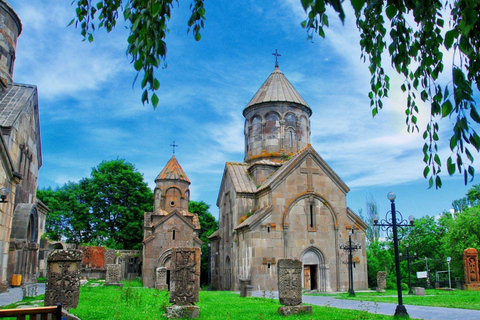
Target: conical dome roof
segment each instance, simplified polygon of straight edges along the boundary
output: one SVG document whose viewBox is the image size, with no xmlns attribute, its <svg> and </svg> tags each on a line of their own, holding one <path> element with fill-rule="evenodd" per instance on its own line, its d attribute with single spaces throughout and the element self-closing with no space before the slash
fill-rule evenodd
<svg viewBox="0 0 480 320">
<path fill-rule="evenodd" d="M 173 155 L 165 167 L 157 177 L 154 181 L 167 179 L 170 180 L 180 180 L 188 182 L 190 185 L 190 182 L 188 178 L 174 155 Z"/>
<path fill-rule="evenodd" d="M 270 75 L 251 100 L 248 104 L 245 109 L 249 108 L 249 107 L 254 105 L 259 104 L 266 102 L 290 102 L 299 104 L 305 106 L 309 108 L 308 104 L 304 100 L 289 81 L 287 79 L 277 66 L 276 66 L 274 70 Z"/>
</svg>

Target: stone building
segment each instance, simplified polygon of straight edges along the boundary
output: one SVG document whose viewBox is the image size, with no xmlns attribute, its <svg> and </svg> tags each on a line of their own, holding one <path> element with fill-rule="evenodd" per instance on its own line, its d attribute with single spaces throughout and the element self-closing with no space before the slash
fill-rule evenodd
<svg viewBox="0 0 480 320">
<path fill-rule="evenodd" d="M 175 156 L 173 156 L 155 180 L 156 186 L 154 192 L 154 212 L 145 212 L 144 221 L 143 262 L 142 268 L 143 282 L 144 287 L 155 287 L 156 281 L 156 268 L 166 268 L 166 284 L 168 285 L 170 277 L 170 267 L 172 248 L 181 247 L 201 247 L 203 242 L 197 237 L 200 229 L 200 225 L 197 214 L 188 212 L 189 206 L 190 192 L 189 190 L 190 182 Z"/>
<path fill-rule="evenodd" d="M 0 188 L 7 188 L 10 192 L 7 196 L 6 203 L 0 203 L 0 291 L 5 290 L 13 274 L 22 275 L 22 282 L 32 281 L 37 271 L 37 264 L 39 236 L 43 233 L 47 209 L 44 205 L 36 200 L 36 194 L 38 174 L 42 161 L 37 87 L 33 85 L 19 84 L 13 82 L 13 71 L 17 39 L 22 30 L 20 19 L 12 8 L 6 1 L 0 0 L 0 141 L 1 164 L 0 169 Z"/>
<path fill-rule="evenodd" d="M 354 228 L 353 240 L 362 244 L 363 248 L 355 253 L 355 260 L 359 261 L 354 269 L 354 289 L 367 289 L 367 265 L 365 247 L 365 224 L 355 213 L 346 206 L 346 198 L 349 188 L 328 165 L 310 144 L 310 118 L 312 110 L 276 65 L 274 70 L 243 111 L 245 119 L 245 158 L 243 163 L 227 162 L 225 168 L 217 202 L 219 209 L 219 229 L 210 238 L 212 242 L 211 271 L 213 288 L 221 290 L 239 290 L 239 279 L 250 279 L 254 290 L 277 290 L 277 259 L 300 259 L 303 264 L 302 284 L 305 289 L 324 291 L 342 291 L 348 289 L 348 273 L 346 253 L 339 246 L 348 240 L 348 232 Z"/>
</svg>

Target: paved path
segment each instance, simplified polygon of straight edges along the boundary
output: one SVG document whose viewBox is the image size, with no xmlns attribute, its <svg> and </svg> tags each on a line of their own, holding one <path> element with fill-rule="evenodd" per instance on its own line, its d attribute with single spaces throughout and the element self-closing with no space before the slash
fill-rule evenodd
<svg viewBox="0 0 480 320">
<path fill-rule="evenodd" d="M 0 306 L 8 305 L 14 303 L 23 299 L 23 295 L 22 288 L 20 287 L 9 287 L 7 292 L 4 292 L 0 293 Z M 38 283 L 37 286 L 37 291 L 38 295 L 44 294 L 45 292 L 45 283 Z"/>
<path fill-rule="evenodd" d="M 395 311 L 397 305 L 392 303 L 377 303 L 365 301 L 336 299 L 334 296 L 304 296 L 302 297 L 304 303 L 308 303 L 313 305 L 326 306 L 345 309 L 363 310 L 372 313 L 390 315 L 394 315 Z M 408 313 L 411 318 L 431 320 L 450 320 L 454 319 L 469 320 L 476 320 L 480 319 L 480 311 L 474 310 L 459 309 L 438 307 L 429 307 L 423 306 L 405 305 Z M 278 298 L 278 292 L 274 291 L 267 293 L 267 297 L 271 297 Z M 251 295 L 258 297 L 263 297 L 263 291 L 254 291 Z"/>
</svg>

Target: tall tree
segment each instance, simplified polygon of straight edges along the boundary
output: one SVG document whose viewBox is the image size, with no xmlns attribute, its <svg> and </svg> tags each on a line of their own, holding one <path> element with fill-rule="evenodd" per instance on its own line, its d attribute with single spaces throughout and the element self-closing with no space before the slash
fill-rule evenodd
<svg viewBox="0 0 480 320">
<path fill-rule="evenodd" d="M 405 79 L 399 88 L 408 95 L 405 110 L 407 131 L 419 131 L 417 120 L 424 102 L 429 116 L 429 122 L 423 130 L 425 142 L 423 149 L 425 166 L 423 174 L 431 186 L 441 187 L 442 162 L 438 153 L 439 129 L 439 119 L 447 117 L 454 119 L 450 141 L 451 154 L 447 159 L 447 171 L 451 175 L 457 171 L 464 175 L 465 183 L 474 176 L 473 157 L 472 152 L 480 149 L 480 139 L 474 127 L 480 120 L 473 97 L 474 89 L 480 89 L 480 2 L 473 0 L 456 0 L 452 1 L 430 0 L 349 0 L 355 11 L 356 20 L 360 35 L 361 58 L 368 61 L 368 68 L 371 74 L 370 106 L 374 117 L 383 107 L 383 99 L 388 97 L 390 90 L 390 78 L 386 73 L 382 60 L 387 50 L 393 69 Z M 69 23 L 79 27 L 84 38 L 93 41 L 93 31 L 103 27 L 110 33 L 122 13 L 130 31 L 128 38 L 127 54 L 131 57 L 134 68 L 144 76 L 141 82 L 143 103 L 151 101 L 155 109 L 160 101 L 156 93 L 161 85 L 154 71 L 166 60 L 167 46 L 165 41 L 174 0 L 120 0 L 116 1 L 94 0 L 76 0 L 76 17 Z M 325 38 L 325 27 L 329 27 L 329 19 L 326 12 L 329 5 L 344 22 L 345 15 L 341 0 L 300 0 L 307 17 L 302 23 L 310 39 L 316 34 Z M 205 15 L 204 0 L 190 0 L 192 13 L 187 23 L 197 42 L 201 39 L 200 29 L 204 27 Z M 439 77 L 445 67 L 453 64 L 451 82 L 446 85 L 440 82 Z M 444 60 L 443 48 L 453 51 L 454 62 Z M 449 27 L 445 26 L 444 12 L 449 13 Z"/>
<path fill-rule="evenodd" d="M 218 228 L 218 221 L 216 221 L 214 216 L 208 211 L 210 207 L 209 205 L 202 201 L 197 202 L 195 201 L 189 201 L 189 212 L 197 214 L 200 222 L 201 229 L 199 233 L 199 237 L 203 242 L 201 250 L 202 254 L 201 259 L 201 263 L 202 283 L 207 283 L 209 267 L 209 255 L 211 255 L 209 248 L 209 241 L 208 237 L 215 232 Z"/>
<path fill-rule="evenodd" d="M 377 215 L 378 217 L 378 206 L 375 200 L 371 194 L 366 200 L 366 216 L 362 217 L 365 222 L 368 226 L 366 232 L 366 239 L 368 243 L 372 243 L 378 240 L 380 236 L 380 227 L 374 225 L 374 220 Z"/>
<path fill-rule="evenodd" d="M 37 189 L 37 197 L 49 207 L 50 211 L 47 216 L 45 225 L 46 235 L 49 239 L 56 241 L 65 241 L 75 243 L 89 243 L 94 241 L 92 226 L 90 222 L 90 216 L 88 206 L 80 201 L 81 189 L 77 183 L 69 182 L 61 187 L 54 190 L 50 189 Z"/>
<path fill-rule="evenodd" d="M 82 179 L 79 183 L 68 183 L 54 191 L 50 189 L 38 190 L 37 195 L 51 210 L 47 218 L 46 228 L 48 237 L 53 240 L 65 240 L 69 242 L 102 245 L 117 249 L 140 249 L 143 238 L 143 217 L 145 211 L 152 211 L 153 196 L 152 192 L 144 181 L 142 175 L 136 170 L 134 165 L 117 158 L 117 160 L 104 161 L 92 170 L 91 177 Z"/>
<path fill-rule="evenodd" d="M 140 249 L 143 238 L 143 217 L 145 211 L 152 211 L 153 201 L 153 196 L 152 192 L 143 179 L 143 175 L 137 171 L 133 165 L 121 159 L 105 161 L 92 170 L 91 177 L 83 179 L 80 183 L 82 191 L 82 200 L 88 203 L 92 220 L 93 228 L 96 232 L 96 236 L 99 242 L 109 247 L 119 249 Z"/>
</svg>

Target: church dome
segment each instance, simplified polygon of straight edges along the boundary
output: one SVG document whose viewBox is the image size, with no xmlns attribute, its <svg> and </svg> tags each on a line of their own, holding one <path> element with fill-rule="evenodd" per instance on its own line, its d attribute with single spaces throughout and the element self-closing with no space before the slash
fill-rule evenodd
<svg viewBox="0 0 480 320">
<path fill-rule="evenodd" d="M 306 107 L 310 109 L 308 105 L 293 86 L 288 80 L 277 66 L 260 88 L 255 95 L 247 105 L 245 110 L 254 105 L 260 104 L 268 102 L 289 102 L 298 104 Z"/>
<path fill-rule="evenodd" d="M 305 101 L 276 65 L 273 71 L 254 96 L 243 111 L 245 119 L 245 126 L 244 130 L 245 138 L 245 161 L 251 163 L 266 159 L 274 161 L 283 162 L 291 155 L 308 146 L 310 142 L 310 118 L 312 111 Z"/>
</svg>

